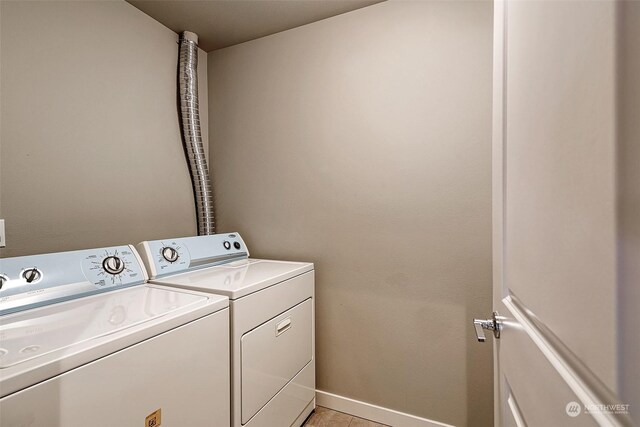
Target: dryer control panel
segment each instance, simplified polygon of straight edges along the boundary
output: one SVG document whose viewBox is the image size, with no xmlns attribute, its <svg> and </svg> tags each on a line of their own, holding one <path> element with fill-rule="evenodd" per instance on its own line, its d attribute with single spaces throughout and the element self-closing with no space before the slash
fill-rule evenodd
<svg viewBox="0 0 640 427">
<path fill-rule="evenodd" d="M 146 283 L 147 277 L 139 256 L 132 246 L 113 247 L 56 253 L 0 259 L 0 315 L 81 297 L 114 289 Z"/>
<path fill-rule="evenodd" d="M 239 233 L 226 233 L 212 235 L 177 238 L 142 242 L 136 246 L 149 273 L 151 279 L 217 265 L 248 258 L 249 252 Z"/>
</svg>

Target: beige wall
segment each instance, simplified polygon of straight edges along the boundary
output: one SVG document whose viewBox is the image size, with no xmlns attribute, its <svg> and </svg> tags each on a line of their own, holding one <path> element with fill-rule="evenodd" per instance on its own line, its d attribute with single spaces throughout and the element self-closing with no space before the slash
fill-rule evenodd
<svg viewBox="0 0 640 427">
<path fill-rule="evenodd" d="M 3 257 L 129 243 L 169 236 L 190 235 L 196 233 L 192 191 L 181 143 L 176 103 L 177 35 L 126 2 L 11 2 L 1 1 L 1 45 L 0 218 L 6 218 L 8 247 L 0 252 Z M 202 115 L 206 118 L 206 55 L 202 52 L 201 69 Z"/>
<path fill-rule="evenodd" d="M 210 148 L 220 230 L 242 232 L 255 257 L 314 261 L 317 269 L 317 386 L 321 390 L 455 425 L 493 425 L 491 344 L 476 344 L 471 318 L 491 313 L 491 230 L 490 207 L 492 8 L 491 2 L 391 1 L 209 54 Z"/>
</svg>

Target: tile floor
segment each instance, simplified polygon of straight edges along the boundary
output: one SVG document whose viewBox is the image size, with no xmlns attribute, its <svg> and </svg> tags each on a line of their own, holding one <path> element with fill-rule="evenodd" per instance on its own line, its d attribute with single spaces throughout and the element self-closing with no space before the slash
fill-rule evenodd
<svg viewBox="0 0 640 427">
<path fill-rule="evenodd" d="M 335 411 L 322 407 L 318 406 L 312 416 L 308 419 L 304 425 L 304 427 L 386 427 L 385 425 L 377 423 L 360 418 L 355 417 L 351 415 Z"/>
</svg>

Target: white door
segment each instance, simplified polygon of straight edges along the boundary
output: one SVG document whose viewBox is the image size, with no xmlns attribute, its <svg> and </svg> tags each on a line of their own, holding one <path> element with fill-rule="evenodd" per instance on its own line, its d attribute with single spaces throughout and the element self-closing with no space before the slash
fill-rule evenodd
<svg viewBox="0 0 640 427">
<path fill-rule="evenodd" d="M 640 3 L 605 1 L 495 1 L 494 44 L 494 192 L 494 310 L 502 316 L 500 338 L 494 339 L 496 426 L 612 426 L 637 424 L 640 407 L 639 294 L 640 283 L 639 190 L 640 100 L 639 81 Z"/>
</svg>

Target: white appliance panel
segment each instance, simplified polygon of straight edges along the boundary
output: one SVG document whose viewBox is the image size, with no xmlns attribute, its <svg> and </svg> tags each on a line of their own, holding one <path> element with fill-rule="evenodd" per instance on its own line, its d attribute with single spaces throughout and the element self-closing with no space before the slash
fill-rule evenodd
<svg viewBox="0 0 640 427">
<path fill-rule="evenodd" d="M 286 312 L 270 320 L 253 330 L 243 335 L 241 339 L 241 364 L 242 424 L 246 423 L 280 390 L 306 366 L 312 360 L 313 354 L 311 330 L 312 326 L 312 300 L 310 298 Z"/>
<path fill-rule="evenodd" d="M 231 422 L 233 427 L 279 427 L 300 426 L 315 406 L 315 372 L 314 267 L 312 263 L 248 259 L 248 252 L 237 233 L 141 242 L 137 247 L 150 271 L 152 283 L 229 297 L 231 316 Z M 181 265 L 175 248 L 193 257 L 197 250 L 200 262 Z M 238 239 L 238 246 L 231 243 L 231 236 Z M 162 273 L 169 269 L 173 271 L 172 275 Z"/>
<path fill-rule="evenodd" d="M 245 296 L 312 270 L 314 264 L 299 262 L 291 262 L 268 260 L 245 259 L 214 267 L 207 268 L 156 280 L 153 282 L 168 284 L 194 290 L 210 292 L 226 296 L 234 300 Z"/>
<path fill-rule="evenodd" d="M 289 426 L 300 426 L 306 417 L 296 419 L 296 413 L 304 411 L 305 405 L 311 405 L 311 411 L 315 406 L 315 311 L 313 306 L 314 300 L 314 273 L 311 271 L 230 302 L 232 330 L 231 353 L 232 359 L 232 426 L 237 427 L 242 426 L 241 403 L 242 399 L 241 356 L 241 339 L 243 335 L 264 323 L 265 319 L 270 319 L 311 298 L 312 318 L 312 325 L 307 332 L 311 335 L 313 360 L 265 405 L 245 426 L 258 427 Z"/>
<path fill-rule="evenodd" d="M 0 425 L 8 427 L 85 427 L 89 425 L 99 427 L 132 427 L 146 425 L 145 418 L 157 410 L 161 411 L 162 426 L 201 426 L 224 427 L 229 426 L 229 353 L 226 345 L 229 341 L 228 309 L 224 309 L 102 358 L 0 399 Z"/>
<path fill-rule="evenodd" d="M 258 292 L 253 293 L 245 297 L 230 301 L 233 327 L 239 334 L 237 338 L 240 339 L 241 335 L 265 322 L 265 321 L 286 311 L 303 301 L 314 295 L 314 276 L 313 272 L 308 272 L 303 274 L 269 287 Z"/>
<path fill-rule="evenodd" d="M 244 426 L 249 427 L 299 426 L 303 425 L 302 424 L 315 407 L 315 360 L 313 360 L 299 373 Z"/>
</svg>

